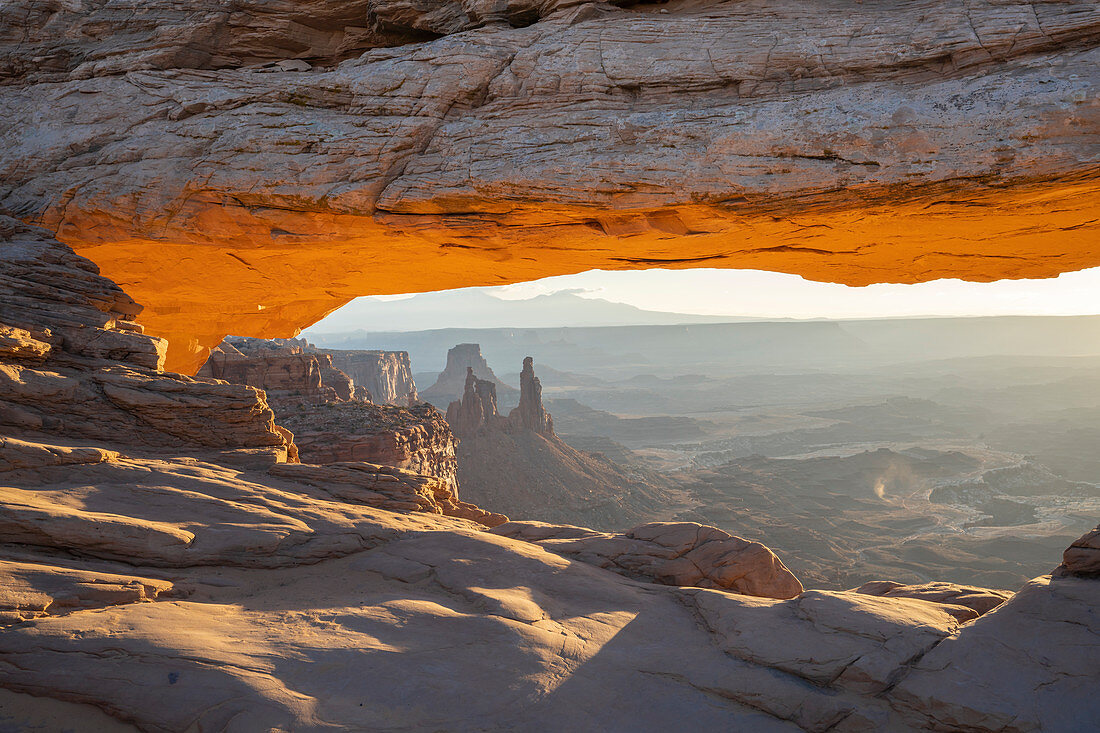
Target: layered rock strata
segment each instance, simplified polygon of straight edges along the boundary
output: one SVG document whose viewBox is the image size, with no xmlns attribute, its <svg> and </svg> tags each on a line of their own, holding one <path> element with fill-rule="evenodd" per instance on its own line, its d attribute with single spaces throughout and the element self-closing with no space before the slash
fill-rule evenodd
<svg viewBox="0 0 1100 733">
<path fill-rule="evenodd" d="M 995 609 L 1013 596 L 1013 592 L 1002 590 L 976 587 L 944 582 L 933 582 L 917 585 L 907 585 L 891 581 L 871 581 L 856 588 L 853 592 L 889 598 L 913 598 L 943 604 L 952 615 L 961 622 L 969 621 Z"/>
<path fill-rule="evenodd" d="M 750 0 L 729 4 L 680 0 L 658 6 L 519 2 L 504 9 L 477 3 L 255 4 L 229 12 L 225 3 L 209 0 L 186 13 L 167 3 L 143 4 L 139 11 L 104 3 L 46 12 L 24 1 L 6 5 L 0 51 L 7 82 L 0 90 L 0 208 L 56 231 L 147 305 L 141 322 L 171 343 L 168 367 L 193 372 L 225 334 L 289 335 L 356 296 L 505 283 L 592 269 L 705 266 L 774 269 L 847 284 L 960 278 L 1041 277 L 1100 264 L 1092 242 L 1100 231 L 1100 70 L 1100 9 L 1093 0 L 913 0 L 902 5 L 846 1 Z M 22 135 L 30 119 L 40 134 Z"/>
<path fill-rule="evenodd" d="M 1094 530 L 1090 531 L 1077 540 L 1065 551 L 1062 564 L 1058 567 L 1058 573 L 1086 577 L 1100 577 L 1100 525 Z"/>
<path fill-rule="evenodd" d="M 442 416 L 431 405 L 414 403 L 408 407 L 377 405 L 361 400 L 361 388 L 346 374 L 332 366 L 335 351 L 322 353 L 304 341 L 247 339 L 234 338 L 222 343 L 200 371 L 198 376 L 224 379 L 262 389 L 281 425 L 293 433 L 297 457 L 306 463 L 321 464 L 360 462 L 388 466 L 439 479 L 448 493 L 443 502 L 458 505 L 458 486 L 454 437 Z M 505 521 L 501 515 L 493 515 L 491 522 Z"/>
<path fill-rule="evenodd" d="M 251 338 L 248 342 L 238 340 L 224 342 L 216 348 L 196 375 L 261 388 L 272 401 L 290 398 L 323 403 L 356 400 L 361 401 L 370 395 L 356 391 L 356 385 L 348 375 L 334 367 L 330 356 L 305 353 L 299 346 L 279 346 L 264 348 L 248 343 L 260 341 Z"/>
<path fill-rule="evenodd" d="M 443 416 L 430 405 L 422 404 L 407 408 L 402 408 L 361 403 L 327 403 L 319 405 L 307 403 L 285 403 L 277 406 L 279 421 L 294 433 L 301 458 L 305 462 L 323 464 L 354 461 L 382 464 L 441 479 L 457 494 L 458 490 L 456 455 L 456 440 Z"/>
<path fill-rule="evenodd" d="M 413 377 L 408 353 L 403 351 L 355 350 L 333 350 L 321 350 L 331 357 L 333 366 L 347 374 L 358 385 L 368 390 L 373 402 L 404 407 L 413 405 L 419 402 L 419 397 Z"/>
</svg>

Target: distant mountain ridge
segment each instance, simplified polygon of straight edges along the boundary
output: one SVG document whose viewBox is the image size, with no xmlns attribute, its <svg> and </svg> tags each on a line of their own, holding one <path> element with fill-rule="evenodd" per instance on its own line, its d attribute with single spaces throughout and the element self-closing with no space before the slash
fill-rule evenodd
<svg viewBox="0 0 1100 733">
<path fill-rule="evenodd" d="M 512 300 L 495 297 L 478 289 L 462 289 L 422 294 L 395 300 L 357 299 L 306 331 L 308 336 L 359 331 L 414 331 L 453 326 L 476 328 L 536 328 L 574 326 L 660 325 L 749 321 L 757 319 L 644 310 L 633 305 L 577 295 L 577 291 L 565 290 L 521 300 Z"/>
</svg>

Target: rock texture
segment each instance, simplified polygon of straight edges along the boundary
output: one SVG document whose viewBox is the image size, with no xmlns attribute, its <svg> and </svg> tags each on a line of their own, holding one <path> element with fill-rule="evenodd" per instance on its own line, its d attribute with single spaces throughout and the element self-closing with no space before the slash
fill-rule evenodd
<svg viewBox="0 0 1100 733">
<path fill-rule="evenodd" d="M 319 466 L 277 462 L 288 445 L 267 445 L 255 436 L 278 436 L 259 391 L 248 386 L 201 382 L 155 369 L 164 349 L 129 324 L 137 306 L 84 261 L 40 231 L 0 219 L 5 228 L 0 268 L 5 345 L 0 370 L 27 386 L 26 369 L 60 375 L 79 387 L 113 370 L 122 385 L 157 383 L 126 402 L 105 387 L 85 397 L 106 416 L 125 406 L 154 404 L 159 421 L 86 436 L 80 419 L 42 411 L 86 393 L 37 389 L 40 423 L 9 420 L 32 403 L 2 396 L 5 419 L 0 447 L 0 623 L 0 726 L 16 730 L 362 730 L 365 724 L 380 730 L 535 730 L 552 723 L 564 730 L 669 730 L 673 729 L 779 731 L 941 730 L 1066 732 L 1089 730 L 1100 717 L 1094 672 L 1100 653 L 1100 581 L 1072 576 L 1038 578 L 991 613 L 962 625 L 940 603 L 846 592 L 807 591 L 786 600 L 646 582 L 692 580 L 698 567 L 700 584 L 791 583 L 777 560 L 763 549 L 698 525 L 646 525 L 619 536 L 545 525 L 508 525 L 531 542 L 490 533 L 480 523 L 448 515 L 440 480 L 362 463 Z"/>
<path fill-rule="evenodd" d="M 457 493 L 458 487 L 455 451 L 456 441 L 447 423 L 435 408 L 425 404 L 402 408 L 361 403 L 328 403 L 317 405 L 305 402 L 295 403 L 287 401 L 276 406 L 279 421 L 293 432 L 301 460 L 311 463 L 325 464 L 337 462 L 362 461 L 390 466 L 442 479 Z"/>
<path fill-rule="evenodd" d="M 355 296 L 502 283 L 590 269 L 705 266 L 773 269 L 852 284 L 941 278 L 1041 277 L 1100 264 L 1091 242 L 1099 234 L 1100 10 L 1093 0 L 912 0 L 903 5 L 839 0 L 745 0 L 734 3 L 687 0 L 620 8 L 596 3 L 411 3 L 381 0 L 296 4 L 207 0 L 186 12 L 164 1 L 134 7 L 98 1 L 49 11 L 22 0 L 5 5 L 0 57 L 7 84 L 0 88 L 0 208 L 54 230 L 147 305 L 141 322 L 172 344 L 168 367 L 193 372 L 225 334 L 289 335 Z"/>
<path fill-rule="evenodd" d="M 447 421 L 460 441 L 456 451 L 458 480 L 463 489 L 463 496 L 481 505 L 490 506 L 513 517 L 563 522 L 578 521 L 600 529 L 616 530 L 644 520 L 671 514 L 675 501 L 671 492 L 672 482 L 664 475 L 643 469 L 620 466 L 600 454 L 583 452 L 571 447 L 553 432 L 553 419 L 543 408 L 540 383 L 533 370 L 533 359 L 524 359 L 520 404 L 505 417 L 497 413 L 496 383 L 477 377 L 474 369 L 468 366 L 464 396 L 447 408 Z"/>
<path fill-rule="evenodd" d="M 12 437 L 64 438 L 114 442 L 168 450 L 241 450 L 271 455 L 271 460 L 285 460 L 291 443 L 274 425 L 273 416 L 261 393 L 252 388 L 224 383 L 208 383 L 161 371 L 166 347 L 164 340 L 144 334 L 133 319 L 142 308 L 113 283 L 99 276 L 94 265 L 54 239 L 48 232 L 0 216 L 0 319 L 6 338 L 0 349 L 0 429 Z"/>
<path fill-rule="evenodd" d="M 375 403 L 402 406 L 411 406 L 420 401 L 413 377 L 408 353 L 403 351 L 349 350 L 325 350 L 322 352 L 331 357 L 333 366 L 349 375 L 356 383 L 369 391 Z"/>
<path fill-rule="evenodd" d="M 477 519 L 493 526 L 507 520 L 503 515 L 482 511 L 457 499 L 459 489 L 455 451 L 456 440 L 443 417 L 431 405 L 415 403 L 407 408 L 373 404 L 358 398 L 361 390 L 346 373 L 332 366 L 334 352 L 321 353 L 303 341 L 232 338 L 218 346 L 199 373 L 200 377 L 226 380 L 261 388 L 282 427 L 292 432 L 296 459 L 311 464 L 363 463 L 371 473 L 383 465 L 418 474 L 407 493 L 382 506 L 393 509 L 429 510 L 434 507 L 449 515 Z M 429 491 L 420 477 L 433 479 Z M 393 483 L 392 473 L 380 480 Z M 411 496 L 419 493 L 423 501 Z"/>
<path fill-rule="evenodd" d="M 516 393 L 515 388 L 504 383 L 495 375 L 482 354 L 479 344 L 459 344 L 448 350 L 446 365 L 434 384 L 422 393 L 423 398 L 444 408 L 456 399 L 462 399 L 472 384 L 477 388 L 477 383 L 470 383 L 471 376 L 489 385 L 481 387 L 482 393 L 487 395 L 491 384 L 493 404 L 497 405 L 497 392 L 503 395 Z M 492 412 L 496 412 L 495 406 Z"/>
<path fill-rule="evenodd" d="M 533 357 L 525 357 L 520 377 L 520 403 L 509 415 L 509 420 L 523 429 L 544 435 L 554 435 L 552 418 L 543 407 L 541 382 L 534 374 Z"/>
<path fill-rule="evenodd" d="M 934 582 L 918 585 L 907 585 L 891 581 L 872 581 L 855 588 L 854 592 L 882 597 L 897 598 L 913 598 L 943 604 L 958 621 L 969 621 L 993 610 L 1012 597 L 1013 593 L 1009 591 L 975 587 L 943 582 Z"/>
<path fill-rule="evenodd" d="M 354 400 L 362 401 L 370 394 L 356 391 L 355 382 L 344 372 L 334 367 L 330 356 L 307 353 L 298 345 L 288 345 L 255 339 L 225 341 L 214 350 L 196 375 L 261 388 L 272 401 L 291 399 L 323 403 Z"/>
<path fill-rule="evenodd" d="M 1094 530 L 1090 531 L 1074 542 L 1064 553 L 1063 562 L 1058 571 L 1063 574 L 1087 577 L 1100 577 L 1100 525 Z"/>
<path fill-rule="evenodd" d="M 552 525 L 540 522 L 510 522 L 494 528 L 494 533 L 535 543 L 551 551 L 631 577 L 671 585 L 722 589 L 752 596 L 782 599 L 794 598 L 803 592 L 803 585 L 766 546 L 733 536 L 716 528 L 692 523 L 657 522 L 638 526 L 622 534 L 603 533 L 568 525 Z"/>
</svg>

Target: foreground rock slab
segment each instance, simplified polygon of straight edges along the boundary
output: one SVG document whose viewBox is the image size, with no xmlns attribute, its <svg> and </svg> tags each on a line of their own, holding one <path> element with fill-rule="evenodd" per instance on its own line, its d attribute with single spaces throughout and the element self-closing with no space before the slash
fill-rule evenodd
<svg viewBox="0 0 1100 733">
<path fill-rule="evenodd" d="M 803 591 L 803 586 L 774 553 L 762 544 L 735 537 L 719 529 L 688 522 L 658 522 L 642 525 L 622 534 L 603 533 L 579 527 L 532 522 L 513 521 L 495 528 L 495 534 L 536 543 L 554 552 L 631 577 L 672 585 L 723 589 L 754 596 L 783 599 L 793 598 Z"/>
</svg>

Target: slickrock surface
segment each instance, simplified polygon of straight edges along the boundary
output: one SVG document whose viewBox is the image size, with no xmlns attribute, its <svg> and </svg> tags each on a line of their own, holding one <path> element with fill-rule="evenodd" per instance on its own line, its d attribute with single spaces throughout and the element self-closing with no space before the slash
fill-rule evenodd
<svg viewBox="0 0 1100 733">
<path fill-rule="evenodd" d="M 944 582 L 934 582 L 917 585 L 907 585 L 891 581 L 871 581 L 856 588 L 853 592 L 889 598 L 913 598 L 942 604 L 948 607 L 948 612 L 961 621 L 968 621 L 995 609 L 1014 595 L 1011 591 L 976 587 Z"/>
<path fill-rule="evenodd" d="M 759 597 L 789 599 L 803 592 L 803 585 L 766 546 L 733 536 L 721 530 L 693 523 L 656 522 L 638 526 L 622 534 L 603 533 L 568 525 L 552 525 L 540 522 L 510 522 L 493 529 L 495 534 L 536 543 L 554 552 L 631 577 L 672 585 L 722 589 Z"/>
<path fill-rule="evenodd" d="M 493 385 L 494 399 L 498 392 L 502 396 L 510 393 L 515 394 L 516 390 L 499 379 L 491 369 L 481 352 L 479 344 L 459 344 L 448 350 L 446 364 L 444 369 L 433 384 L 420 395 L 425 399 L 445 408 L 454 400 L 462 398 L 468 386 L 470 373 L 478 380 L 485 381 Z"/>
<path fill-rule="evenodd" d="M 255 388 L 195 381 L 122 360 L 151 361 L 164 351 L 119 316 L 138 307 L 45 233 L 9 225 L 0 258 L 3 318 L 12 339 L 50 345 L 0 357 L 0 370 L 21 385 L 26 369 L 61 373 L 78 385 L 114 368 L 117 388 L 158 395 L 156 424 L 86 439 L 80 421 L 4 422 L 0 450 L 0 620 L 0 726 L 16 730 L 429 730 L 571 730 L 700 730 L 805 731 L 934 730 L 1067 732 L 1089 730 L 1100 716 L 1094 673 L 1100 653 L 1100 581 L 1076 576 L 1039 578 L 988 615 L 962 625 L 940 603 L 846 592 L 807 591 L 785 601 L 713 589 L 663 585 L 621 576 L 622 572 L 674 582 L 694 579 L 692 569 L 674 559 L 691 557 L 708 582 L 791 581 L 771 554 L 700 525 L 648 525 L 616 538 L 577 528 L 541 528 L 560 537 L 560 555 L 546 536 L 529 542 L 493 534 L 474 521 L 446 516 L 440 480 L 362 463 L 319 466 L 276 462 L 287 446 L 257 445 L 256 435 L 280 436 Z M 565 557 L 569 542 L 587 545 L 591 560 L 615 564 L 616 573 Z M 101 409 L 117 396 L 105 390 L 88 394 Z M 160 435 L 173 435 L 189 456 L 168 450 Z M 3 393 L 4 416 L 26 408 Z M 125 384 L 161 382 L 161 391 L 143 392 Z M 38 386 L 39 406 L 63 402 Z M 194 444 L 198 414 L 208 437 Z"/>
<path fill-rule="evenodd" d="M 553 432 L 553 420 L 543 407 L 540 384 L 533 370 L 533 361 L 529 356 L 524 362 L 520 403 L 507 417 L 497 414 L 496 385 L 490 380 L 477 378 L 475 369 L 468 367 L 463 399 L 450 404 L 446 419 L 459 440 L 456 450 L 457 474 L 463 497 L 479 505 L 491 507 L 514 518 L 547 520 L 557 522 L 579 521 L 602 530 L 617 530 L 668 512 L 674 500 L 669 490 L 672 482 L 663 475 L 649 470 L 622 467 L 599 454 L 582 452 L 571 447 Z"/>
<path fill-rule="evenodd" d="M 1100 264 L 1093 242 L 1100 233 L 1100 7 L 1092 0 L 911 0 L 903 4 L 832 0 L 686 0 L 619 8 L 599 3 L 453 3 L 359 2 L 233 5 L 207 0 L 185 11 L 165 2 L 122 5 L 97 1 L 48 13 L 22 0 L 5 5 L 0 60 L 6 82 L 0 89 L 0 209 L 53 229 L 148 307 L 140 321 L 171 343 L 168 367 L 193 373 L 224 335 L 288 336 L 355 296 L 502 283 L 598 268 L 727 266 L 773 269 L 853 284 L 940 278 L 1040 277 Z"/>
</svg>

